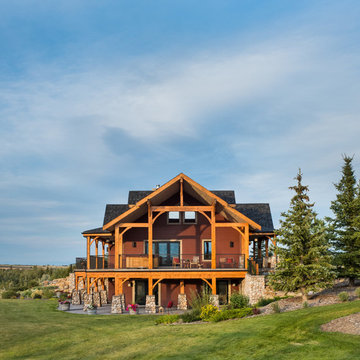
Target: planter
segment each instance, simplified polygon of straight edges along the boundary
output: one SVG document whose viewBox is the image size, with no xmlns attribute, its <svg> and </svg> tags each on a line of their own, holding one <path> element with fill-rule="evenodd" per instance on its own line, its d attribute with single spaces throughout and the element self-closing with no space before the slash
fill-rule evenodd
<svg viewBox="0 0 360 360">
<path fill-rule="evenodd" d="M 129 310 L 129 314 L 132 315 L 137 315 L 138 313 L 138 309 L 134 310 L 130 308 Z"/>
<path fill-rule="evenodd" d="M 59 305 L 58 309 L 64 311 L 69 311 L 70 309 L 70 304 L 59 304 Z"/>
<path fill-rule="evenodd" d="M 90 315 L 96 315 L 97 314 L 97 310 L 95 309 L 87 309 L 87 314 Z"/>
</svg>

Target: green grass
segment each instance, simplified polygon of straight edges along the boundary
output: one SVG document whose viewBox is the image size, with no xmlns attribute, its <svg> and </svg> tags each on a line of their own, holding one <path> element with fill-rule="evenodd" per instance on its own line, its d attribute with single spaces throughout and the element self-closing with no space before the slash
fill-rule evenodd
<svg viewBox="0 0 360 360">
<path fill-rule="evenodd" d="M 0 359 L 147 359 L 322 359 L 359 359 L 360 336 L 348 335 L 337 333 L 324 333 L 319 330 L 320 325 L 336 318 L 360 311 L 360 300 L 330 306 L 304 309 L 293 312 L 284 313 L 267 316 L 212 323 L 185 325 L 154 325 L 156 316 L 99 316 L 75 315 L 57 311 L 55 302 L 40 300 L 0 300 Z"/>
</svg>

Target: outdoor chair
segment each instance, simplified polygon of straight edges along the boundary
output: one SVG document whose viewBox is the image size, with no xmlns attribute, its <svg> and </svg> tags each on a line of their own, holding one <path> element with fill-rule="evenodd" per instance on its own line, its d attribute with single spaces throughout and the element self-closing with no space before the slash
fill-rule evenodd
<svg viewBox="0 0 360 360">
<path fill-rule="evenodd" d="M 200 262 L 199 256 L 193 256 L 193 258 L 190 262 L 190 267 L 191 269 L 192 265 L 195 265 L 197 267 L 201 267 Z"/>
<path fill-rule="evenodd" d="M 172 265 L 175 269 L 178 265 L 180 268 L 181 263 L 180 265 L 180 259 L 177 257 L 173 257 L 172 261 Z"/>
</svg>

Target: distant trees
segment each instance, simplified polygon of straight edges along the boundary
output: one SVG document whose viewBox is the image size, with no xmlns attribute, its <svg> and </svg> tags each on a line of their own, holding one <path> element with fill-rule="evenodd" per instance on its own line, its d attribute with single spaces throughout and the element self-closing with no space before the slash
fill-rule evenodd
<svg viewBox="0 0 360 360">
<path fill-rule="evenodd" d="M 360 184 L 356 184 L 356 179 L 352 165 L 353 157 L 343 156 L 344 163 L 342 169 L 342 176 L 339 182 L 334 184 L 337 191 L 336 199 L 332 201 L 330 207 L 334 215 L 333 219 L 328 217 L 330 238 L 334 257 L 334 263 L 339 277 L 346 277 L 350 279 L 350 284 L 354 284 L 354 280 L 360 277 Z"/>
<path fill-rule="evenodd" d="M 307 295 L 310 290 L 315 290 L 326 287 L 330 285 L 335 276 L 331 262 L 326 227 L 324 221 L 318 219 L 317 215 L 313 209 L 314 204 L 311 203 L 308 195 L 309 187 L 302 184 L 302 174 L 300 169 L 296 177 L 297 184 L 289 188 L 296 193 L 291 200 L 289 210 L 281 214 L 280 228 L 277 232 L 277 241 L 278 245 L 276 251 L 280 259 L 275 272 L 270 277 L 270 284 L 275 290 L 290 291 L 301 291 L 304 300 L 307 300 Z"/>
</svg>

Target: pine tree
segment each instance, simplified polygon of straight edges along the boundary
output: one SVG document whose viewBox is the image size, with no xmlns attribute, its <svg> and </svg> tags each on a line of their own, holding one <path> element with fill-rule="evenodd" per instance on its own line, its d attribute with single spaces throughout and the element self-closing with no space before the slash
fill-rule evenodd
<svg viewBox="0 0 360 360">
<path fill-rule="evenodd" d="M 279 257 L 279 262 L 274 272 L 270 277 L 270 284 L 276 290 L 287 291 L 301 291 L 304 300 L 306 300 L 308 292 L 327 287 L 331 285 L 334 275 L 325 224 L 322 220 L 318 219 L 308 195 L 308 186 L 302 185 L 302 174 L 300 169 L 295 179 L 298 183 L 288 189 L 295 190 L 295 196 L 291 199 L 289 211 L 281 213 L 280 228 L 277 232 L 277 244 L 276 252 Z"/>
<path fill-rule="evenodd" d="M 334 214 L 334 219 L 329 218 L 331 239 L 334 255 L 334 263 L 336 267 L 338 277 L 348 277 L 352 285 L 355 279 L 360 276 L 360 189 L 356 185 L 356 180 L 352 164 L 353 157 L 343 156 L 344 162 L 342 169 L 342 177 L 335 187 L 338 192 L 336 196 L 336 200 L 332 201 L 330 207 Z"/>
</svg>

